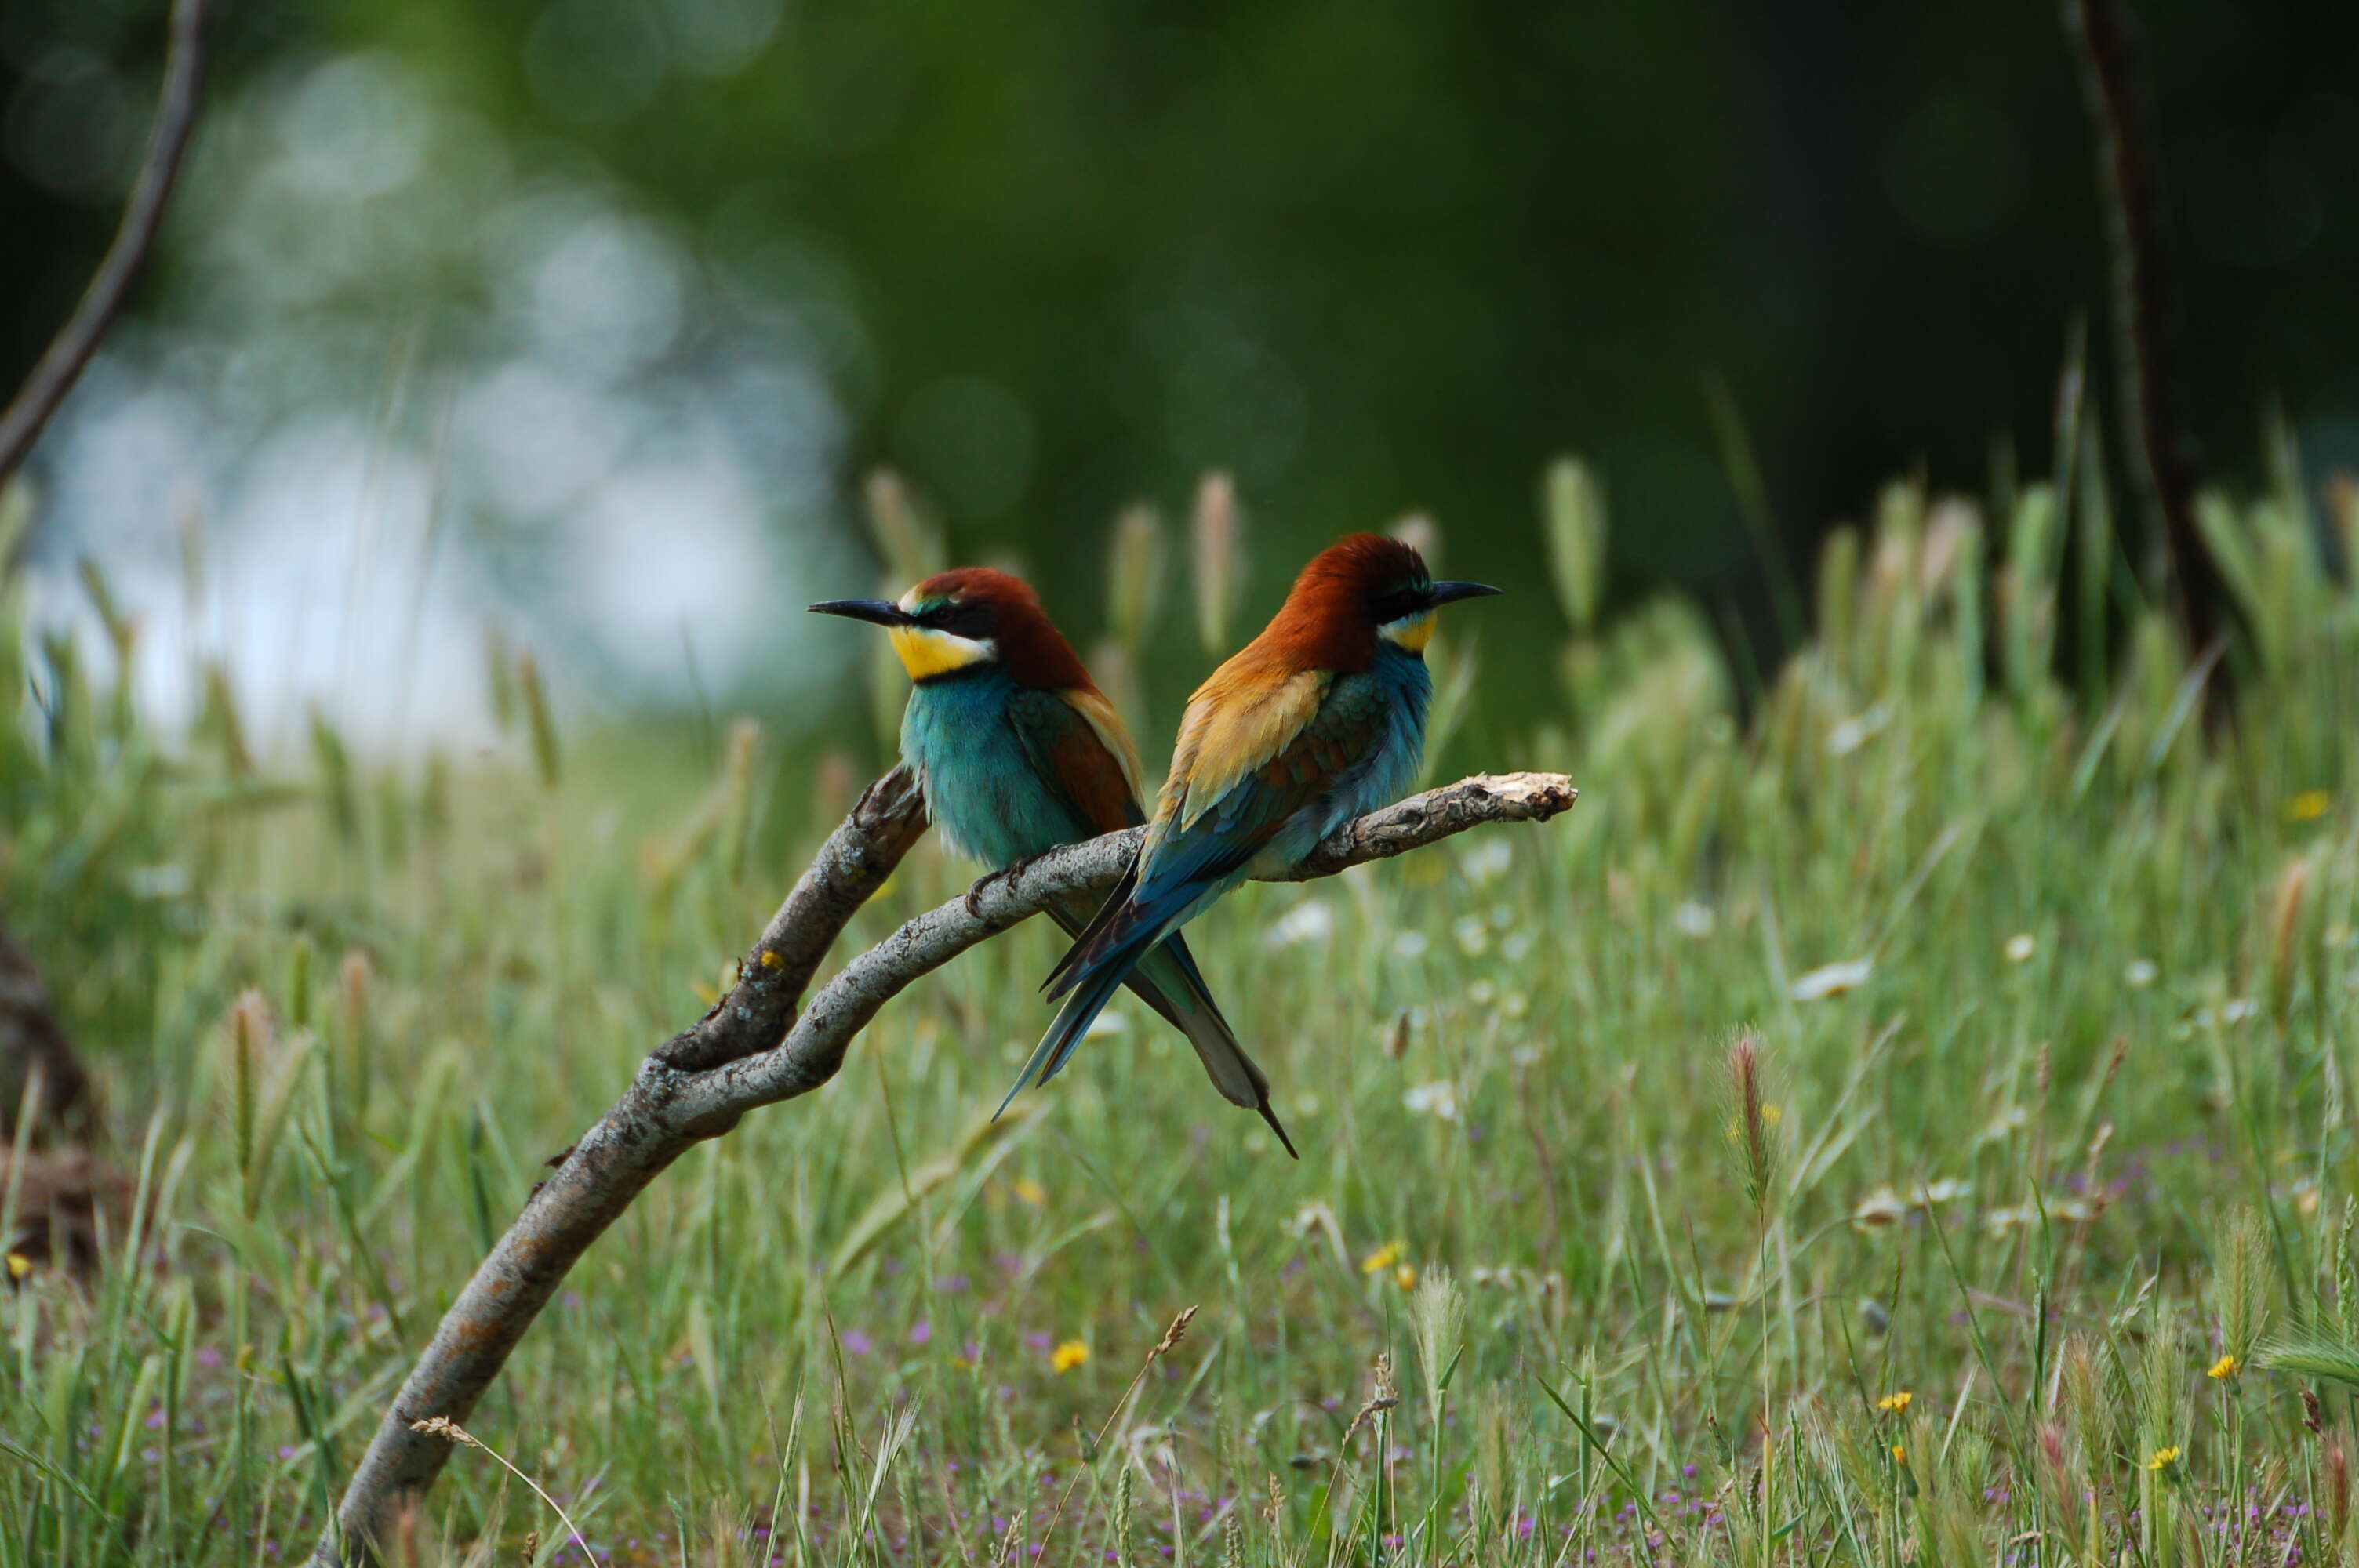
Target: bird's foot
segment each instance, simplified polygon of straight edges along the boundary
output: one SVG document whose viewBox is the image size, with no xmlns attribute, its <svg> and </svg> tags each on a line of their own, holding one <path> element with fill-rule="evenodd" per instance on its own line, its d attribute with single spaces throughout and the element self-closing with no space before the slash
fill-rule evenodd
<svg viewBox="0 0 2359 1568">
<path fill-rule="evenodd" d="M 964 910 L 971 918 L 981 919 L 978 900 L 992 884 L 1010 881 L 1029 867 L 1039 857 L 1027 856 L 986 874 L 973 883 L 964 896 Z"/>
</svg>

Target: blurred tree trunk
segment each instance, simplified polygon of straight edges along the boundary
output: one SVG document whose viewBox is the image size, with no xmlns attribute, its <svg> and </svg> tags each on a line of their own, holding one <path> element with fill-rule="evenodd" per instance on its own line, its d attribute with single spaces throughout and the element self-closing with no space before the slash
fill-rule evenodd
<svg viewBox="0 0 2359 1568">
<path fill-rule="evenodd" d="M 25 1104 L 27 1086 L 37 1073 L 41 1082 L 41 1105 L 36 1118 L 45 1121 L 82 1102 L 89 1082 L 57 1017 L 49 996 L 31 958 L 9 935 L 4 923 L 0 925 L 0 1135 L 14 1136 L 16 1119 Z"/>
</svg>

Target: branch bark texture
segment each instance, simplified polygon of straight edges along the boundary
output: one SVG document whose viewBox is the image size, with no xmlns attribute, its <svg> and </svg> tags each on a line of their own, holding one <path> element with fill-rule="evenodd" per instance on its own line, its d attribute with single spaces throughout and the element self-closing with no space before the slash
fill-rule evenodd
<svg viewBox="0 0 2359 1568">
<path fill-rule="evenodd" d="M 121 313 L 154 245 L 201 110 L 206 62 L 205 30 L 209 0 L 175 0 L 162 93 L 149 141 L 116 233 L 81 300 L 0 418 L 0 484 L 16 470 Z"/>
<path fill-rule="evenodd" d="M 910 921 L 846 965 L 801 1008 L 802 992 L 851 916 L 890 874 L 927 826 L 920 794 L 905 768 L 874 784 L 823 846 L 745 959 L 736 986 L 700 1022 L 652 1053 L 622 1098 L 578 1142 L 537 1192 L 453 1303 L 386 1415 L 311 1561 L 315 1568 L 342 1568 L 375 1561 L 371 1543 L 391 1539 L 399 1512 L 430 1487 L 450 1454 L 450 1441 L 411 1424 L 437 1415 L 462 1423 L 572 1265 L 652 1180 L 690 1147 L 732 1130 L 747 1110 L 811 1092 L 834 1076 L 852 1041 L 890 998 L 967 949 L 1038 913 L 1060 893 L 1111 886 L 1136 853 L 1144 830 L 1136 828 L 1053 850 Z M 1323 842 L 1291 880 L 1317 878 L 1437 841 L 1483 823 L 1543 822 L 1571 807 L 1578 793 L 1561 774 L 1515 773 L 1470 777 L 1357 819 Z"/>
</svg>

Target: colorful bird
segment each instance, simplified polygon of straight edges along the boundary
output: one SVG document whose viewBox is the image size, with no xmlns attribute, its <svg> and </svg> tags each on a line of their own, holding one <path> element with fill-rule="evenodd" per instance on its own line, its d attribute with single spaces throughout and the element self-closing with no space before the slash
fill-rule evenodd
<svg viewBox="0 0 2359 1568">
<path fill-rule="evenodd" d="M 901 728 L 901 752 L 919 775 L 931 820 L 952 849 L 1002 873 L 1049 849 L 1142 823 L 1137 755 L 1126 728 L 1026 582 L 1001 571 L 970 567 L 929 576 L 897 601 L 848 600 L 813 604 L 811 611 L 882 624 L 914 684 Z M 1187 1036 L 1217 1088 L 1232 1102 L 1258 1111 L 1292 1155 L 1292 1142 L 1270 1105 L 1267 1078 L 1242 1048 L 1177 934 L 1168 942 L 1145 946 L 1124 978 L 1137 996 Z M 1086 925 L 1094 900 L 1080 893 L 1046 911 L 1071 936 Z"/>
<path fill-rule="evenodd" d="M 1473 582 L 1433 582 L 1418 551 L 1397 540 L 1363 533 L 1338 541 L 1305 566 L 1279 612 L 1255 640 L 1220 666 L 1193 694 L 1183 716 L 1172 765 L 1139 855 L 1043 987 L 1064 1005 L 1017 1082 L 1044 1083 L 1060 1070 L 1094 1018 L 1141 958 L 1241 881 L 1289 869 L 1338 826 L 1398 797 L 1413 778 L 1420 757 L 1431 687 L 1423 654 L 1439 605 L 1501 590 Z"/>
</svg>

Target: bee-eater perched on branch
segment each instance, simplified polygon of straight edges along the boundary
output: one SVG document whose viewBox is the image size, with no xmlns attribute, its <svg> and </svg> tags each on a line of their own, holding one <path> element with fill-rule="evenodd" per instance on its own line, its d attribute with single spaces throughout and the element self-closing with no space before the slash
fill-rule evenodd
<svg viewBox="0 0 2359 1568">
<path fill-rule="evenodd" d="M 952 849 L 1001 872 L 1049 849 L 1143 823 L 1136 750 L 1123 722 L 1026 582 L 997 570 L 970 567 L 929 576 L 898 600 L 829 600 L 810 609 L 883 625 L 914 684 L 900 731 L 901 752 L 919 776 L 929 816 Z M 1240 1045 L 1177 933 L 1169 940 L 1142 947 L 1124 979 L 1144 1002 L 1186 1034 L 1217 1088 L 1232 1102 L 1258 1111 L 1292 1155 L 1291 1141 L 1270 1106 L 1267 1079 Z M 1085 893 L 1048 911 L 1070 936 L 1086 925 L 1093 901 Z"/>
<path fill-rule="evenodd" d="M 1473 582 L 1433 582 L 1419 554 L 1399 540 L 1364 534 L 1346 536 L 1306 565 L 1278 613 L 1256 638 L 1219 667 L 1193 694 L 1183 716 L 1171 769 L 1138 857 L 1044 987 L 1064 1005 L 1026 1068 L 1026 1077 L 1043 1083 L 1060 1070 L 1113 992 L 1158 944 L 1176 942 L 1180 926 L 1250 875 L 1289 869 L 1337 827 L 1397 798 L 1414 778 L 1421 752 L 1431 687 L 1423 654 L 1439 605 L 1501 590 Z"/>
</svg>

